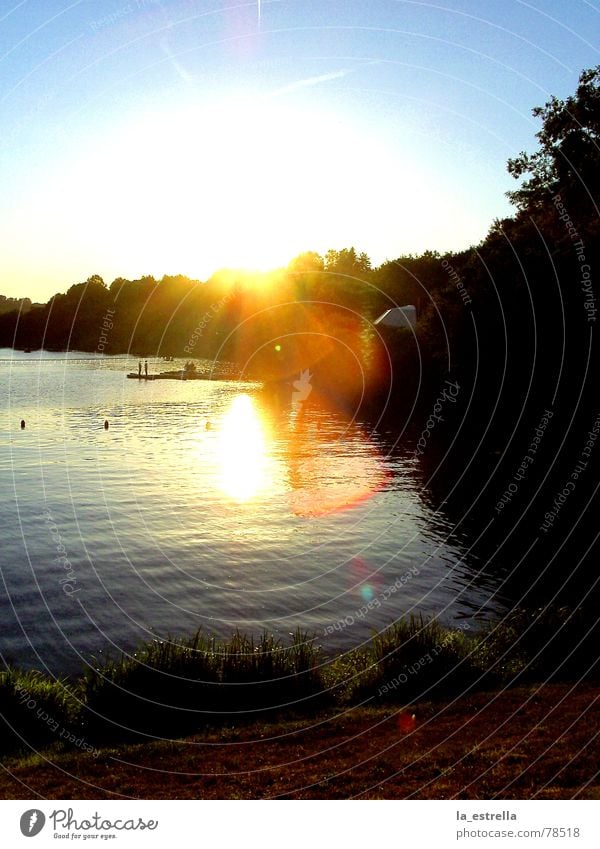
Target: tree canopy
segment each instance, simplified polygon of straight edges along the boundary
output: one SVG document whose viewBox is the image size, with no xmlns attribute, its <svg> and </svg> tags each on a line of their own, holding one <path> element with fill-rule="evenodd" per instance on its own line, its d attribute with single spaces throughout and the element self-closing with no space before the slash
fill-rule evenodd
<svg viewBox="0 0 600 849">
<path fill-rule="evenodd" d="M 542 128 L 536 135 L 540 148 L 532 154 L 523 152 L 508 161 L 508 171 L 516 179 L 526 178 L 519 188 L 508 193 L 510 199 L 520 212 L 534 215 L 545 212 L 553 197 L 559 193 L 574 215 L 598 214 L 597 206 L 600 192 L 600 65 L 581 72 L 576 93 L 564 100 L 553 97 L 544 105 L 533 109 L 531 114 L 542 120 Z"/>
<path fill-rule="evenodd" d="M 359 277 L 368 273 L 371 269 L 371 262 L 366 253 L 362 252 L 358 255 L 354 247 L 337 250 L 328 250 L 325 259 L 325 270 L 330 273 L 343 274 L 351 276 Z"/>
</svg>

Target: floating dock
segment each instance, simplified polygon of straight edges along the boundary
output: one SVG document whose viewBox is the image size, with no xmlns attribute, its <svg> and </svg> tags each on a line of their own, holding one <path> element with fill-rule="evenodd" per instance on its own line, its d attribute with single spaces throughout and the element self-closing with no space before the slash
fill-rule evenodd
<svg viewBox="0 0 600 849">
<path fill-rule="evenodd" d="M 155 374 L 139 374 L 136 372 L 126 374 L 128 379 L 132 379 L 148 381 L 159 380 L 210 380 L 211 378 L 203 375 L 195 374 L 187 374 L 181 370 L 176 372 L 166 372 Z"/>
</svg>

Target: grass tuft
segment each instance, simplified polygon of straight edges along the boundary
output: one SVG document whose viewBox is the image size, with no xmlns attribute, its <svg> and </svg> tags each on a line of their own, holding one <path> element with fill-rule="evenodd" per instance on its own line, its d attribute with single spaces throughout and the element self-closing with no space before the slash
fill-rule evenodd
<svg viewBox="0 0 600 849">
<path fill-rule="evenodd" d="M 193 637 L 159 640 L 140 646 L 135 653 L 86 672 L 80 685 L 87 708 L 87 724 L 94 736 L 126 736 L 134 732 L 171 736 L 174 728 L 179 733 L 227 718 L 256 718 L 256 713 L 281 711 L 314 709 L 316 700 L 323 699 L 325 689 L 319 670 L 320 650 L 314 646 L 314 639 L 299 631 L 293 634 L 290 645 L 285 646 L 272 635 L 264 634 L 255 645 L 253 638 L 237 632 L 225 643 L 198 631 Z"/>
<path fill-rule="evenodd" d="M 8 666 L 0 675 L 0 716 L 3 725 L 0 740 L 0 747 L 4 752 L 29 746 L 38 747 L 50 745 L 78 731 L 80 707 L 74 687 L 66 681 L 53 679 L 36 670 L 24 671 Z"/>
</svg>

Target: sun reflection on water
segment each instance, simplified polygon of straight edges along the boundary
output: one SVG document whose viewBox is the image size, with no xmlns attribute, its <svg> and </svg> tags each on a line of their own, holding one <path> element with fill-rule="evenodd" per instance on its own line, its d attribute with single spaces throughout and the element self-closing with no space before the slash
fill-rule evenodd
<svg viewBox="0 0 600 849">
<path fill-rule="evenodd" d="M 301 517 L 312 518 L 349 509 L 367 500 L 386 486 L 389 475 L 382 457 L 366 435 L 356 428 L 351 439 L 340 440 L 338 433 L 328 430 L 321 432 L 308 422 L 303 415 L 296 416 L 291 413 L 280 419 L 275 434 L 269 426 L 270 417 L 265 415 L 256 399 L 245 393 L 233 397 L 221 422 L 215 456 L 218 488 L 226 498 L 238 504 L 277 499 L 281 505 L 287 504 L 291 514 Z"/>
<path fill-rule="evenodd" d="M 248 501 L 268 488 L 270 483 L 269 457 L 265 427 L 252 398 L 244 393 L 235 397 L 223 420 L 218 447 L 221 487 L 225 494 L 235 501 L 242 502 Z"/>
</svg>

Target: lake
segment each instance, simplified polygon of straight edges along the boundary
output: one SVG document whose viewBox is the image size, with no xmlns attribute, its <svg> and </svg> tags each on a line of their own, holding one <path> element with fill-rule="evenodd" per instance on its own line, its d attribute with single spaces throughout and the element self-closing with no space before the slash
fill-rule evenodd
<svg viewBox="0 0 600 849">
<path fill-rule="evenodd" d="M 269 630 L 285 638 L 298 627 L 316 635 L 321 646 L 332 652 L 353 648 L 406 613 L 436 614 L 447 624 L 466 624 L 504 609 L 499 583 L 468 551 L 469 539 L 455 535 L 452 524 L 425 497 L 412 442 L 343 415 L 312 398 L 307 376 L 274 399 L 257 383 L 234 380 L 140 381 L 125 378 L 138 364 L 132 358 L 1 350 L 0 369 L 3 403 L 0 420 L 3 547 L 1 596 L 0 649 L 6 661 L 70 674 L 92 658 L 134 647 L 139 641 L 202 629 L 226 637 L 236 629 L 256 634 Z M 149 362 L 151 373 L 184 365 Z"/>
</svg>

